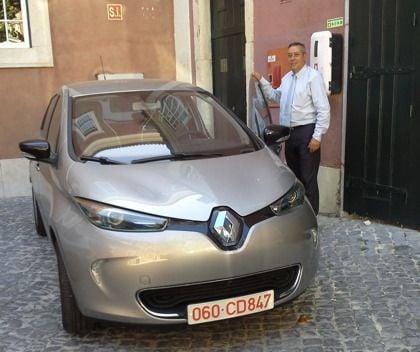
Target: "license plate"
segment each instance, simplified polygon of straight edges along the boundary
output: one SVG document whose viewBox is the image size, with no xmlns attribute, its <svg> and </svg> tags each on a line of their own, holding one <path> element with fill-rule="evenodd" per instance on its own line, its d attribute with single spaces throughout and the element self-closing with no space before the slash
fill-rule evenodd
<svg viewBox="0 0 420 352">
<path fill-rule="evenodd" d="M 243 296 L 227 299 L 218 300 L 204 303 L 187 305 L 188 319 L 188 324 L 190 325 L 214 321 L 232 318 L 255 313 L 271 309 L 274 307 L 274 291 L 272 290 L 262 292 Z"/>
</svg>

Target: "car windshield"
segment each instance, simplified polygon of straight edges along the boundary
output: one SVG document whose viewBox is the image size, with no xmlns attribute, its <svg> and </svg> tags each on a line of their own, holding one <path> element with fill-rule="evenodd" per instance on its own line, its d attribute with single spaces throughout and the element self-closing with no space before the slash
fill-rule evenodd
<svg viewBox="0 0 420 352">
<path fill-rule="evenodd" d="M 72 105 L 72 144 L 77 159 L 113 163 L 132 163 L 162 160 L 179 160 L 183 158 L 201 158 L 231 155 L 255 151 L 258 145 L 248 132 L 209 94 L 187 91 L 150 91 L 148 92 L 128 92 L 85 96 L 73 98 Z"/>
</svg>

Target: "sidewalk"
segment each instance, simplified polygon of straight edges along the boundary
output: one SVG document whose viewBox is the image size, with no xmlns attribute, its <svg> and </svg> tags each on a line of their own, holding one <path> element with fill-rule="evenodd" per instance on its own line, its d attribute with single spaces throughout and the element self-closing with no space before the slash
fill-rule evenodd
<svg viewBox="0 0 420 352">
<path fill-rule="evenodd" d="M 361 220 L 320 216 L 321 248 L 320 266 L 316 280 L 308 290 L 292 303 L 261 314 L 208 324 L 192 326 L 149 327 L 117 325 L 100 325 L 89 335 L 82 337 L 68 335 L 62 330 L 56 264 L 53 250 L 47 239 L 36 236 L 34 228 L 31 199 L 27 197 L 3 199 L 0 204 L 0 351 L 55 351 L 120 351 L 306 351 L 420 351 L 420 232 L 378 223 L 365 223 Z"/>
</svg>

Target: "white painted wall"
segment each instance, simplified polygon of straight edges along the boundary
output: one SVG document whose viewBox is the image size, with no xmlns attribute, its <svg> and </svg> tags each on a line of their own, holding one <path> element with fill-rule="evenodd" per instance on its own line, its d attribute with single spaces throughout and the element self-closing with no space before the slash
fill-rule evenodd
<svg viewBox="0 0 420 352">
<path fill-rule="evenodd" d="M 176 66 L 176 80 L 184 82 L 192 83 L 191 41 L 190 20 L 190 0 L 174 0 L 174 36 L 175 44 Z"/>
<path fill-rule="evenodd" d="M 211 92 L 213 91 L 212 72 L 212 62 L 211 39 L 211 29 L 210 6 L 210 1 L 206 0 L 193 0 L 193 16 L 194 22 L 193 26 L 194 30 L 193 37 L 194 35 L 194 51 L 196 79 L 196 85 Z"/>
</svg>

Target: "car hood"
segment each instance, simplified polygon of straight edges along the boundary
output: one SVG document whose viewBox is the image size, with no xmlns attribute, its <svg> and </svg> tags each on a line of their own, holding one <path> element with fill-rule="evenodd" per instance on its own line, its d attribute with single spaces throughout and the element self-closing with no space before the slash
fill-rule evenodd
<svg viewBox="0 0 420 352">
<path fill-rule="evenodd" d="M 241 216 L 246 216 L 272 203 L 286 193 L 295 182 L 295 177 L 285 165 L 267 148 L 255 152 L 231 156 L 183 161 L 161 161 L 129 165 L 103 165 L 92 162 L 73 162 L 67 173 L 67 185 L 71 195 L 86 198 L 124 208 L 161 216 L 196 221 L 208 221 L 213 208 L 222 206 L 230 208 Z"/>
</svg>

